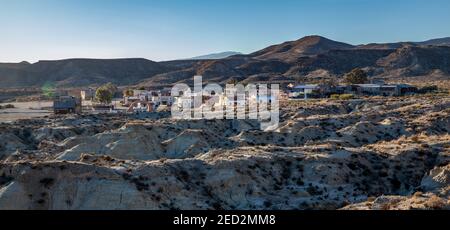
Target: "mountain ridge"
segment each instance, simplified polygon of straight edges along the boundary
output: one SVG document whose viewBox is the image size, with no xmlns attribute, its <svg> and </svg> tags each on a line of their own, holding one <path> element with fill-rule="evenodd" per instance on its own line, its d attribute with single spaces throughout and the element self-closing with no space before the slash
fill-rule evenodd
<svg viewBox="0 0 450 230">
<path fill-rule="evenodd" d="M 259 59 L 278 59 L 288 61 L 294 61 L 300 57 L 304 56 L 321 54 L 331 50 L 338 49 L 350 49 L 355 47 L 352 45 L 340 42 L 334 41 L 324 37 L 316 35 L 310 35 L 297 40 L 285 42 L 277 45 L 273 45 L 263 49 L 250 54 L 250 56 Z"/>
<path fill-rule="evenodd" d="M 306 80 L 316 77 L 339 77 L 354 68 L 362 68 L 368 71 L 370 76 L 406 77 L 421 75 L 425 76 L 436 71 L 446 76 L 450 76 L 448 65 L 450 61 L 450 38 L 443 38 L 433 39 L 421 42 L 375 43 L 363 45 L 353 45 L 336 41 L 316 35 L 312 35 L 296 40 L 270 46 L 249 54 L 234 55 L 218 59 L 194 59 L 157 62 L 142 58 L 97 59 L 87 58 L 78 58 L 58 60 L 43 60 L 32 64 L 27 62 L 15 63 L 0 63 L 0 88 L 35 86 L 41 86 L 46 83 L 51 82 L 58 86 L 64 87 L 96 85 L 111 82 L 118 85 L 143 85 L 151 87 L 165 87 L 178 83 L 191 83 L 193 75 L 202 75 L 206 82 L 224 83 L 231 78 L 244 82 L 265 81 L 273 82 Z"/>
<path fill-rule="evenodd" d="M 225 58 L 236 55 L 240 55 L 243 53 L 232 51 L 226 51 L 224 52 L 214 53 L 198 56 L 190 58 L 187 59 L 190 60 L 203 60 L 216 59 L 220 59 Z"/>
</svg>

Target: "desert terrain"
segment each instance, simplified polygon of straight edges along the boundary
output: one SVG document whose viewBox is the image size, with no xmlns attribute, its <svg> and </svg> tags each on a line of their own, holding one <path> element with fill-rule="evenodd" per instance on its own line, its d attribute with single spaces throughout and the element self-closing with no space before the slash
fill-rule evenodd
<svg viewBox="0 0 450 230">
<path fill-rule="evenodd" d="M 281 105 L 279 129 L 271 132 L 261 131 L 257 120 L 173 120 L 168 112 L 140 114 L 114 114 L 48 115 L 38 118 L 13 120 L 0 123 L 0 209 L 201 209 L 276 209 L 288 210 L 327 209 L 450 209 L 450 96 L 445 93 L 401 97 L 367 97 L 349 100 L 335 100 L 329 99 L 284 101 Z"/>
<path fill-rule="evenodd" d="M 51 107 L 53 106 L 53 102 L 49 101 L 31 101 L 27 102 L 18 102 L 4 103 L 0 103 L 0 107 L 1 106 L 13 105 L 13 108 L 6 108 L 0 110 L 0 122 L 10 122 L 22 119 L 27 119 L 43 117 L 50 115 L 52 112 Z"/>
</svg>

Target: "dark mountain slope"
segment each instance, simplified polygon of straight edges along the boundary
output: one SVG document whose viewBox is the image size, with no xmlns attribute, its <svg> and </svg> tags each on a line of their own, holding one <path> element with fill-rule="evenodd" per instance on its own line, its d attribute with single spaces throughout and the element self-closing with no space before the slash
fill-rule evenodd
<svg viewBox="0 0 450 230">
<path fill-rule="evenodd" d="M 144 59 L 72 59 L 53 61 L 41 61 L 34 64 L 24 63 L 0 63 L 0 87 L 14 87 L 41 86 L 47 82 L 52 82 L 60 86 L 84 86 L 112 82 L 118 85 L 143 85 L 156 88 L 170 86 L 176 83 L 192 83 L 193 75 L 202 75 L 205 83 L 213 82 L 218 83 L 224 83 L 231 78 L 241 81 L 249 82 L 262 81 L 283 81 L 297 79 L 303 80 L 322 76 L 333 77 L 339 77 L 356 67 L 368 69 L 370 76 L 395 77 L 426 76 L 432 73 L 439 73 L 443 76 L 450 76 L 450 47 L 445 45 L 449 39 L 444 38 L 415 43 L 400 43 L 372 44 L 356 46 L 334 41 L 318 36 L 309 36 L 298 40 L 271 46 L 248 55 L 235 55 L 230 57 L 214 60 L 180 60 L 160 62 L 155 62 Z"/>
<path fill-rule="evenodd" d="M 415 43 L 419 45 L 423 45 L 442 46 L 450 46 L 450 37 L 445 37 L 447 38 L 441 38 L 428 40 L 428 41 L 421 42 L 417 42 Z"/>
<path fill-rule="evenodd" d="M 430 73 L 435 70 L 439 70 L 446 74 L 450 74 L 450 47 L 438 46 L 440 47 L 407 47 L 399 49 L 394 52 L 388 56 L 379 60 L 378 65 L 383 68 L 387 71 L 397 70 L 402 72 L 402 75 L 409 76 L 425 75 Z"/>
<path fill-rule="evenodd" d="M 192 60 L 208 60 L 221 59 L 236 55 L 241 55 L 241 53 L 232 51 L 228 51 L 224 52 L 216 53 L 204 55 L 190 58 Z"/>
<path fill-rule="evenodd" d="M 52 82 L 58 85 L 65 86 L 79 86 L 93 84 L 100 84 L 110 82 L 121 85 L 134 83 L 141 80 L 160 73 L 169 72 L 170 68 L 155 62 L 144 59 L 66 59 L 68 60 L 46 61 L 40 61 L 34 64 L 24 65 L 17 68 L 13 68 L 0 66 L 0 78 L 2 82 L 1 86 L 40 86 L 47 82 Z"/>
<path fill-rule="evenodd" d="M 364 45 L 360 45 L 355 48 L 357 49 L 397 49 L 408 46 L 414 46 L 418 45 L 416 43 L 408 42 L 400 42 L 396 43 L 373 43 Z"/>
<path fill-rule="evenodd" d="M 387 56 L 396 50 L 380 49 L 367 50 L 361 49 L 357 49 L 355 50 L 334 50 L 327 53 L 318 55 L 313 57 L 305 57 L 301 59 L 292 67 L 288 73 L 288 75 L 306 75 L 310 72 L 321 69 L 326 70 L 331 73 L 335 75 L 341 75 L 346 73 L 357 67 L 362 68 L 369 67 L 373 67 L 377 65 L 377 61 L 382 58 Z"/>
<path fill-rule="evenodd" d="M 259 51 L 253 53 L 249 55 L 254 58 L 261 59 L 265 60 L 274 59 L 282 60 L 286 62 L 292 62 L 303 56 L 322 54 L 331 50 L 335 50 L 350 49 L 354 47 L 354 46 L 344 43 L 338 42 L 319 36 L 308 36 L 295 41 L 286 42 L 281 44 L 268 47 Z"/>
</svg>

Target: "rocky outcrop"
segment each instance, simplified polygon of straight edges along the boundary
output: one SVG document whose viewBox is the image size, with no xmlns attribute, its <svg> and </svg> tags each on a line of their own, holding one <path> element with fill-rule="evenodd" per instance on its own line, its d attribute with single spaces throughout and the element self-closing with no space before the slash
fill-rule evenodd
<svg viewBox="0 0 450 230">
<path fill-rule="evenodd" d="M 447 193 L 447 195 L 450 195 L 450 164 L 448 164 L 448 165 L 440 167 L 436 167 L 428 173 L 428 175 L 423 178 L 421 184 L 421 188 L 426 191 L 431 191 L 438 192 Z"/>
<path fill-rule="evenodd" d="M 382 196 L 375 198 L 370 198 L 368 201 L 347 206 L 342 209 L 351 210 L 411 210 L 415 209 L 436 210 L 450 210 L 450 170 L 449 172 L 450 163 L 445 166 L 439 167 L 439 166 L 431 170 L 422 180 L 420 187 L 421 191 L 416 192 L 412 195 L 406 196 L 393 196 L 395 195 Z"/>
</svg>

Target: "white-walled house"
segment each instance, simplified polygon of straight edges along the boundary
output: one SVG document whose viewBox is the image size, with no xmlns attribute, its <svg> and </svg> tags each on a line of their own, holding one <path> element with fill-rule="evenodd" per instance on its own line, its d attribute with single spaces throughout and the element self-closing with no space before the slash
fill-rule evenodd
<svg viewBox="0 0 450 230">
<path fill-rule="evenodd" d="M 320 92 L 320 86 L 316 84 L 306 84 L 304 85 L 298 85 L 292 88 L 292 90 L 289 94 L 289 97 L 292 98 L 303 97 L 304 99 L 308 99 L 308 94 L 314 94 L 318 93 L 319 90 Z"/>
<path fill-rule="evenodd" d="M 96 93 L 95 89 L 89 88 L 90 89 L 82 90 L 80 92 L 81 100 L 86 101 L 93 100 L 95 96 L 95 91 Z"/>
<path fill-rule="evenodd" d="M 124 99 L 124 104 L 127 105 L 127 106 L 136 101 L 148 102 L 152 102 L 153 103 L 157 106 L 162 105 L 166 105 L 171 106 L 174 102 L 174 97 L 171 96 L 171 90 L 169 89 L 164 89 L 159 91 L 139 90 L 133 90 L 133 96 L 125 96 Z"/>
</svg>

